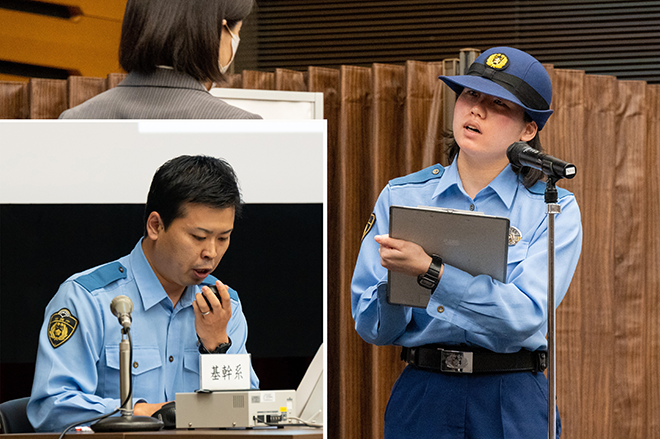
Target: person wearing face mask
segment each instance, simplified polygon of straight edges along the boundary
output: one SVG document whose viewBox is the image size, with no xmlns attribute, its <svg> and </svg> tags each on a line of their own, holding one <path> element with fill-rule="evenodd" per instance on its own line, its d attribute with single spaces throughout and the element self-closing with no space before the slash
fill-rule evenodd
<svg viewBox="0 0 660 439">
<path fill-rule="evenodd" d="M 210 0 L 202 2 L 192 2 L 185 0 L 128 0 L 124 16 L 119 52 L 119 62 L 128 75 L 118 86 L 98 95 L 75 107 L 65 111 L 60 115 L 60 119 L 260 119 L 260 116 L 230 105 L 208 93 L 213 84 L 224 82 L 226 73 L 234 59 L 239 45 L 242 22 L 252 9 L 254 0 Z"/>
</svg>

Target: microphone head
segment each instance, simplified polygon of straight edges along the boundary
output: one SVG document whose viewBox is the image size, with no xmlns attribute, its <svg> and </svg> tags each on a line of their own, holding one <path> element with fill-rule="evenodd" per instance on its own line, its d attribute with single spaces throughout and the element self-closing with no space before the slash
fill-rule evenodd
<svg viewBox="0 0 660 439">
<path fill-rule="evenodd" d="M 131 314 L 133 310 L 133 303 L 130 298 L 124 295 L 120 295 L 113 298 L 110 304 L 111 311 L 115 316 L 119 317 L 120 315 Z"/>
<path fill-rule="evenodd" d="M 529 148 L 529 145 L 525 142 L 519 141 L 511 144 L 507 149 L 507 157 L 510 162 L 511 163 L 516 166 L 522 167 L 523 166 L 520 162 L 519 158 L 521 153 L 525 148 Z"/>
</svg>

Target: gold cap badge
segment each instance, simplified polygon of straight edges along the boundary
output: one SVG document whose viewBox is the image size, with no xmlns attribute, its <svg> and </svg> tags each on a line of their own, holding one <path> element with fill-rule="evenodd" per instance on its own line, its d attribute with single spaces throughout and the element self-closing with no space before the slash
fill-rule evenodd
<svg viewBox="0 0 660 439">
<path fill-rule="evenodd" d="M 51 316 L 48 325 L 48 338 L 52 346 L 55 348 L 59 347 L 71 338 L 77 328 L 78 324 L 77 318 L 72 315 L 68 309 L 64 308 Z"/>
<path fill-rule="evenodd" d="M 486 65 L 495 69 L 502 70 L 507 67 L 509 63 L 509 59 L 505 54 L 501 53 L 494 53 L 488 57 L 486 61 Z"/>
</svg>

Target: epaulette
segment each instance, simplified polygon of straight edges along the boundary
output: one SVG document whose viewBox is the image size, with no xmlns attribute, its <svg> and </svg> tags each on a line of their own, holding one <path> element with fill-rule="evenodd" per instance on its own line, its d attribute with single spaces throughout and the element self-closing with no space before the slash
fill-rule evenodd
<svg viewBox="0 0 660 439">
<path fill-rule="evenodd" d="M 210 285 L 215 286 L 215 283 L 218 279 L 211 275 L 208 275 L 201 284 L 202 285 Z M 237 303 L 239 300 L 238 293 L 230 287 L 229 286 L 228 291 L 231 299 L 235 300 Z"/>
<path fill-rule="evenodd" d="M 534 184 L 531 188 L 527 188 L 528 191 L 533 194 L 542 196 L 545 194 L 546 186 L 546 182 L 542 181 L 538 181 L 538 182 Z M 557 187 L 558 199 L 560 199 L 566 196 L 571 194 L 569 191 L 563 188 Z"/>
<path fill-rule="evenodd" d="M 116 261 L 102 266 L 87 274 L 74 279 L 74 281 L 90 292 L 108 285 L 113 282 L 127 277 L 126 268 L 120 263 Z"/>
<path fill-rule="evenodd" d="M 442 177 L 444 172 L 444 168 L 439 164 L 434 165 L 414 173 L 401 177 L 390 180 L 389 184 L 393 186 L 408 184 L 423 183 L 433 179 Z"/>
</svg>

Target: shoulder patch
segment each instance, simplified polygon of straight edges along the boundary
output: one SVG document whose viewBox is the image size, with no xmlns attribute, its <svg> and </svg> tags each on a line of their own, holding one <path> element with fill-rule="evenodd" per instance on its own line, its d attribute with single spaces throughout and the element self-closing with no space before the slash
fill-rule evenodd
<svg viewBox="0 0 660 439">
<path fill-rule="evenodd" d="M 218 279 L 212 275 L 208 275 L 201 284 L 202 286 L 207 285 L 215 285 L 215 283 Z M 237 292 L 230 287 L 228 287 L 228 291 L 231 299 L 232 299 L 238 302 L 239 298 Z"/>
<path fill-rule="evenodd" d="M 74 281 L 90 292 L 108 285 L 113 282 L 127 277 L 126 269 L 120 262 L 113 262 L 102 266 L 91 272 L 85 275 L 78 277 Z"/>
<path fill-rule="evenodd" d="M 428 181 L 432 179 L 439 178 L 444 174 L 444 168 L 439 164 L 437 164 L 432 166 L 411 174 L 401 177 L 390 180 L 389 184 L 394 186 L 408 184 L 423 183 Z"/>
<path fill-rule="evenodd" d="M 361 240 L 362 242 L 374 225 L 376 221 L 376 217 L 375 213 L 372 212 L 372 213 L 364 229 Z"/>
<path fill-rule="evenodd" d="M 78 326 L 78 319 L 74 316 L 71 313 L 68 309 L 64 308 L 50 316 L 48 327 L 48 338 L 53 348 L 57 348 L 70 339 L 75 332 Z"/>
</svg>

